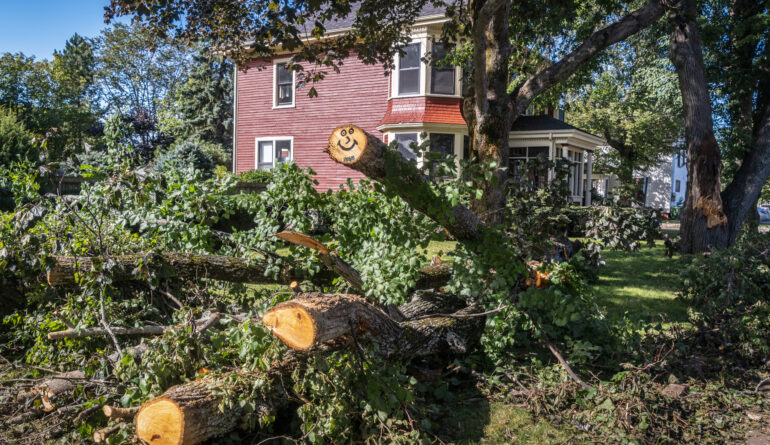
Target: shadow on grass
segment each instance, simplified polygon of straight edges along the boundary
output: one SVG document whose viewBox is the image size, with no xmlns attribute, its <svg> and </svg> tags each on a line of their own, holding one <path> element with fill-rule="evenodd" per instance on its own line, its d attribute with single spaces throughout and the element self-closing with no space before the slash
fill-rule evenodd
<svg viewBox="0 0 770 445">
<path fill-rule="evenodd" d="M 676 298 L 679 281 L 679 272 L 681 265 L 679 257 L 669 258 L 665 256 L 662 242 L 658 242 L 654 248 L 644 247 L 636 252 L 609 251 L 601 253 L 607 264 L 599 269 L 599 282 L 592 287 L 601 302 L 607 309 L 610 317 L 620 317 L 627 312 L 632 319 L 646 321 L 687 322 L 687 305 Z"/>
</svg>

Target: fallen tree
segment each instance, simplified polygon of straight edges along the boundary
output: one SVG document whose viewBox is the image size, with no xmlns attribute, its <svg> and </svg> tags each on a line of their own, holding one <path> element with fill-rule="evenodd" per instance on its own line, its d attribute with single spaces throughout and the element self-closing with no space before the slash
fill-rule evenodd
<svg viewBox="0 0 770 445">
<path fill-rule="evenodd" d="M 130 281 L 150 274 L 153 270 L 168 278 L 177 277 L 192 279 L 199 279 L 203 278 L 242 283 L 257 284 L 288 283 L 295 280 L 311 279 L 324 283 L 330 282 L 333 277 L 330 273 L 321 273 L 313 277 L 300 274 L 291 267 L 285 264 L 280 267 L 277 276 L 268 275 L 269 265 L 267 261 L 260 259 L 253 260 L 226 256 L 193 254 L 173 252 L 165 252 L 154 254 L 137 254 L 108 257 L 87 257 L 55 256 L 53 266 L 46 276 L 50 286 L 72 286 L 77 284 L 76 276 L 94 271 L 96 263 L 107 269 L 105 265 L 109 264 L 109 270 L 113 282 Z"/>
<path fill-rule="evenodd" d="M 263 323 L 286 344 L 299 352 L 291 353 L 262 374 L 250 377 L 268 380 L 270 389 L 262 400 L 257 401 L 256 411 L 263 413 L 274 412 L 289 402 L 290 398 L 286 391 L 293 372 L 304 364 L 310 353 L 326 352 L 346 347 L 358 347 L 358 343 L 372 338 L 380 345 L 382 354 L 392 360 L 448 353 L 464 353 L 477 341 L 483 329 L 484 318 L 477 306 L 470 306 L 449 314 L 432 315 L 432 311 L 447 311 L 464 304 L 461 299 L 449 294 L 428 293 L 417 296 L 399 308 L 400 312 L 410 314 L 412 319 L 397 323 L 380 309 L 358 296 L 341 294 L 305 293 L 292 300 L 278 305 L 263 316 Z M 172 387 L 161 396 L 144 403 L 136 416 L 136 435 L 144 441 L 158 445 L 167 444 L 193 445 L 224 434 L 236 428 L 243 413 L 237 408 L 221 411 L 222 391 L 212 391 L 219 386 L 225 385 L 229 374 L 217 376 L 208 376 L 187 384 Z"/>
<path fill-rule="evenodd" d="M 80 329 L 72 328 L 60 331 L 51 332 L 47 334 L 47 340 L 55 340 L 67 338 L 78 338 L 96 336 L 121 335 L 161 335 L 173 328 L 172 326 L 168 326 L 148 325 L 149 326 L 133 327 L 129 328 L 121 327 L 112 327 L 108 330 L 104 328 L 90 328 Z M 202 318 L 192 323 L 197 332 L 202 332 L 217 324 L 221 318 L 221 314 L 217 313 L 213 313 L 207 317 Z"/>
<path fill-rule="evenodd" d="M 323 270 L 312 276 L 300 273 L 286 264 L 280 267 L 277 277 L 268 275 L 268 261 L 261 259 L 246 259 L 216 255 L 189 254 L 174 252 L 164 252 L 152 255 L 138 254 L 109 257 L 87 257 L 55 256 L 53 268 L 47 274 L 47 283 L 52 286 L 73 286 L 78 283 L 77 276 L 95 271 L 95 264 L 111 263 L 110 271 L 112 282 L 121 282 L 130 281 L 154 272 L 160 273 L 166 278 L 178 277 L 190 279 L 213 279 L 222 281 L 253 284 L 288 284 L 295 281 L 308 280 L 318 285 L 330 285 L 341 269 L 335 268 Z M 451 267 L 444 265 L 422 267 L 415 289 L 437 288 L 446 284 L 450 277 Z"/>
</svg>

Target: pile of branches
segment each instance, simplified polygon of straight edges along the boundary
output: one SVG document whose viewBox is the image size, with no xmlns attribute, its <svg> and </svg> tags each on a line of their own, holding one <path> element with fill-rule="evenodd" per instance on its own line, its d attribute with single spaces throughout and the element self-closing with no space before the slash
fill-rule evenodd
<svg viewBox="0 0 770 445">
<path fill-rule="evenodd" d="M 60 255 L 47 258 L 47 285 L 58 288 L 74 288 L 95 283 L 87 280 L 99 275 L 98 286 L 131 285 L 149 277 L 178 278 L 196 281 L 202 279 L 255 284 L 282 284 L 290 286 L 294 297 L 273 307 L 256 320 L 248 312 L 209 312 L 178 325 L 112 326 L 105 315 L 102 295 L 100 326 L 82 329 L 62 314 L 53 313 L 68 329 L 48 331 L 47 341 L 57 342 L 94 337 L 109 338 L 116 351 L 107 358 L 116 369 L 126 362 L 139 363 L 151 350 L 145 343 L 122 349 L 118 338 L 125 336 L 159 336 L 187 329 L 203 339 L 230 321 L 262 325 L 291 349 L 260 371 L 225 370 L 202 370 L 200 378 L 167 389 L 162 395 L 137 406 L 118 406 L 92 401 L 130 398 L 121 384 L 103 370 L 88 379 L 83 369 L 63 373 L 39 367 L 33 373 L 48 373 L 48 377 L 27 379 L 14 387 L 13 403 L 4 403 L 2 425 L 7 428 L 39 418 L 49 426 L 54 418 L 59 426 L 28 436 L 36 440 L 56 438 L 98 412 L 110 419 L 106 427 L 93 432 L 93 440 L 100 443 L 116 433 L 137 437 L 149 444 L 194 444 L 226 434 L 241 425 L 245 409 L 227 402 L 243 377 L 261 381 L 260 397 L 249 411 L 264 417 L 275 416 L 282 408 L 302 398 L 293 392 L 291 381 L 312 357 L 345 349 L 360 354 L 363 345 L 375 344 L 375 350 L 385 361 L 406 362 L 416 357 L 448 357 L 469 353 L 478 343 L 485 324 L 485 317 L 504 308 L 485 311 L 477 296 L 463 298 L 441 291 L 418 292 L 422 289 L 441 289 L 452 277 L 450 265 L 436 264 L 421 268 L 407 303 L 398 306 L 379 303 L 388 299 L 367 297 L 360 272 L 322 243 L 300 232 L 282 231 L 276 236 L 291 244 L 313 249 L 326 270 L 310 275 L 279 257 L 265 252 L 261 259 L 175 252 L 84 257 Z M 507 242 L 498 231 L 489 230 L 475 214 L 461 204 L 452 205 L 414 165 L 359 128 L 345 125 L 332 133 L 328 151 L 333 160 L 360 171 L 406 201 L 414 209 L 432 219 L 470 250 L 480 254 L 491 245 L 497 247 L 501 273 L 506 264 L 525 264 L 515 251 L 506 251 Z M 302 281 L 317 287 L 329 286 L 334 281 L 344 280 L 350 293 L 304 292 Z M 352 155 L 337 142 L 343 129 L 358 137 L 358 151 Z M 86 404 L 74 403 L 73 393 L 91 387 L 97 398 Z M 159 291 L 180 310 L 185 306 L 169 292 Z"/>
</svg>

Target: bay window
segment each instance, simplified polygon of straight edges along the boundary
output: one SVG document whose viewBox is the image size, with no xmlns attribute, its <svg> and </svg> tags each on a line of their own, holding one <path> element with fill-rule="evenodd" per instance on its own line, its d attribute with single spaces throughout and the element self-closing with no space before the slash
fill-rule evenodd
<svg viewBox="0 0 770 445">
<path fill-rule="evenodd" d="M 456 71 L 455 67 L 444 63 L 446 56 L 450 53 L 451 47 L 439 42 L 433 43 L 431 62 L 431 93 L 436 94 L 455 95 L 455 77 Z"/>
<path fill-rule="evenodd" d="M 398 80 L 398 95 L 420 94 L 421 63 L 421 43 L 415 43 L 403 47 L 403 54 L 399 55 Z"/>
</svg>

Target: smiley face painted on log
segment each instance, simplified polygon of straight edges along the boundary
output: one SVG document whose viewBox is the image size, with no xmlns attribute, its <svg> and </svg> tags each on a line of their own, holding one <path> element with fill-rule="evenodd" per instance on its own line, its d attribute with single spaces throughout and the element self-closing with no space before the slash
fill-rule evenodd
<svg viewBox="0 0 770 445">
<path fill-rule="evenodd" d="M 328 150 L 331 156 L 340 163 L 351 164 L 356 162 L 363 152 L 366 151 L 367 141 L 367 137 L 366 132 L 354 125 L 348 124 L 339 127 L 335 129 L 330 137 Z"/>
<path fill-rule="evenodd" d="M 352 127 L 345 129 L 340 130 L 340 138 L 337 142 L 337 147 L 344 151 L 349 151 L 356 147 L 358 144 L 357 140 L 353 136 L 355 133 L 355 129 Z"/>
</svg>

